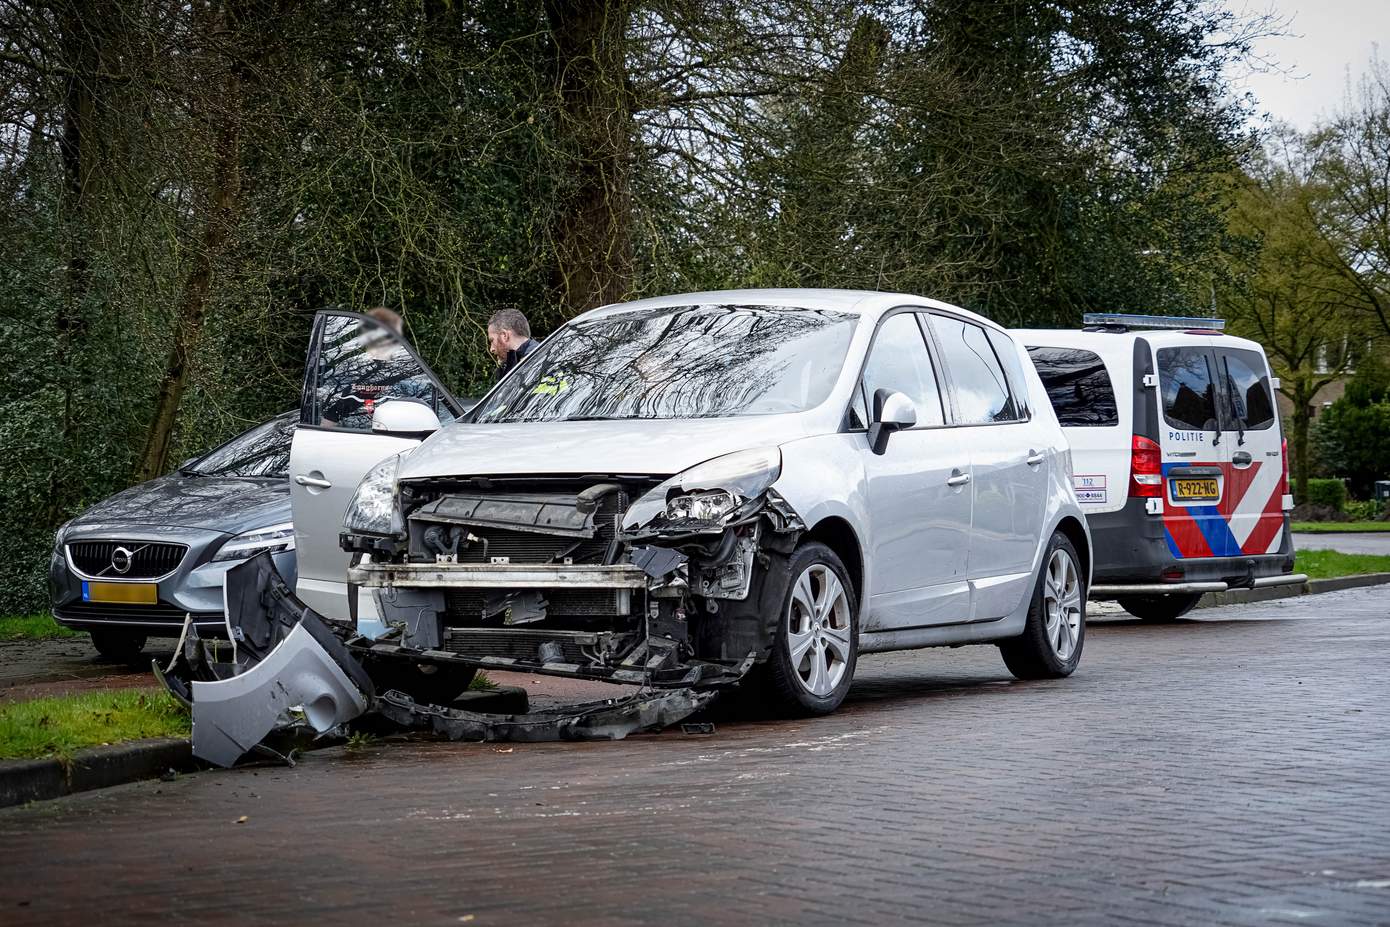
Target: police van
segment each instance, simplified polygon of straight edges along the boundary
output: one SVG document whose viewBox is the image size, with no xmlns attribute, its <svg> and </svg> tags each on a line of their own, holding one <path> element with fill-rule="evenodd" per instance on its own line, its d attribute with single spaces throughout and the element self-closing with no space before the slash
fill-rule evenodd
<svg viewBox="0 0 1390 927">
<path fill-rule="evenodd" d="M 1087 313 L 1082 330 L 1019 330 L 1013 333 L 1027 347 L 1072 447 L 1074 491 L 1088 517 L 1095 553 L 1091 598 L 1116 600 L 1130 613 L 1146 621 L 1169 621 L 1191 610 L 1205 592 L 1300 583 L 1307 577 L 1293 573 L 1294 553 L 1286 514 L 1291 507 L 1286 446 L 1273 393 L 1278 387 L 1259 343 L 1225 334 L 1222 320 Z"/>
</svg>

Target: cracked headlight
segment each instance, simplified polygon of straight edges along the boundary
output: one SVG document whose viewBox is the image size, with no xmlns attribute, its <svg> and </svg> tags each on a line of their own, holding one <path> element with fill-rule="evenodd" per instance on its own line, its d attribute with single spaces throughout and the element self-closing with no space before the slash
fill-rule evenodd
<svg viewBox="0 0 1390 927">
<path fill-rule="evenodd" d="M 295 549 L 294 527 L 290 521 L 267 527 L 248 531 L 235 536 L 224 543 L 213 558 L 213 562 L 247 559 L 264 551 L 276 553 Z"/>
<path fill-rule="evenodd" d="M 403 453 L 387 458 L 369 470 L 360 483 L 345 512 L 343 526 L 352 534 L 392 535 L 399 532 L 400 520 L 398 513 L 398 502 L 396 476 Z"/>
<path fill-rule="evenodd" d="M 780 476 L 781 456 L 778 448 L 764 448 L 733 453 L 697 465 L 656 486 L 630 507 L 623 518 L 623 530 L 629 531 L 644 527 L 658 520 L 674 523 L 689 522 L 717 526 L 737 513 L 747 502 L 760 496 Z"/>
</svg>

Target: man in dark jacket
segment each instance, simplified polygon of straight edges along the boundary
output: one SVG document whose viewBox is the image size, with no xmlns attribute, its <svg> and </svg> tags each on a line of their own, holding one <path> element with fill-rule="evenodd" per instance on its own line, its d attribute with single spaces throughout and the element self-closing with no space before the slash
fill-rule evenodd
<svg viewBox="0 0 1390 927">
<path fill-rule="evenodd" d="M 515 309 L 502 309 L 494 313 L 489 320 L 487 330 L 490 351 L 499 362 L 498 380 L 504 376 L 535 348 L 539 346 L 539 342 L 531 338 L 529 324 L 524 314 Z"/>
</svg>

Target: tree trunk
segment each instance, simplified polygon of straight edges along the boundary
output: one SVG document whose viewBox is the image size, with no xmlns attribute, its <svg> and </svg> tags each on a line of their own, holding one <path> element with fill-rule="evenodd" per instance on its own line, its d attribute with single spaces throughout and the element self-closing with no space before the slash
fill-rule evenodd
<svg viewBox="0 0 1390 927">
<path fill-rule="evenodd" d="M 88 328 L 85 307 L 90 287 L 90 253 L 92 229 L 87 215 L 93 195 L 91 188 L 96 172 L 97 106 L 94 92 L 100 68 L 99 32 L 92 26 L 101 14 L 88 4 L 77 3 L 65 6 L 59 19 L 60 52 L 67 71 L 63 86 L 59 151 L 63 174 L 59 208 L 63 228 L 65 256 L 65 289 L 55 315 L 54 365 L 62 398 L 56 461 L 50 472 L 45 514 L 48 525 L 56 525 L 67 512 L 71 474 L 70 462 L 77 431 L 76 411 L 78 403 L 75 393 L 83 372 L 73 359 L 83 357 L 83 341 Z"/>
<path fill-rule="evenodd" d="M 625 298 L 631 287 L 632 265 L 630 181 L 633 143 L 633 104 L 625 62 L 629 0 L 547 0 L 545 7 L 555 47 L 561 131 L 567 156 L 572 159 L 571 188 L 551 229 L 557 258 L 556 285 L 568 315 Z"/>
<path fill-rule="evenodd" d="M 204 325 L 216 266 L 230 239 L 236 221 L 241 188 L 240 144 L 246 75 L 244 61 L 231 62 L 221 80 L 219 91 L 209 107 L 207 131 L 211 141 L 209 186 L 202 198 L 202 233 L 188 273 L 184 279 L 174 321 L 174 331 L 165 371 L 160 383 L 137 473 L 137 480 L 150 480 L 166 471 L 171 441 L 181 402 L 187 388 L 194 352 Z M 223 34 L 230 26 L 225 11 L 218 14 L 212 28 L 215 34 Z"/>
</svg>

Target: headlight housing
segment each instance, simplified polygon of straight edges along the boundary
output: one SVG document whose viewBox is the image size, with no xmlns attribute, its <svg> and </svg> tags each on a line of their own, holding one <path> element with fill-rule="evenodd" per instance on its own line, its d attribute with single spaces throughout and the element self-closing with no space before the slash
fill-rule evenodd
<svg viewBox="0 0 1390 927">
<path fill-rule="evenodd" d="M 693 530 L 722 525 L 736 518 L 747 503 L 761 496 L 781 474 L 781 451 L 775 447 L 741 451 L 716 458 L 688 469 L 655 487 L 631 506 L 623 518 L 623 531 L 633 531 L 655 523 L 676 528 L 688 526 Z"/>
<path fill-rule="evenodd" d="M 263 528 L 255 529 L 237 535 L 224 543 L 213 558 L 213 562 L 247 559 L 264 551 L 275 553 L 296 549 L 293 522 L 285 522 Z"/>
<path fill-rule="evenodd" d="M 381 461 L 364 476 L 345 511 L 343 525 L 348 532 L 355 534 L 367 534 L 387 536 L 401 532 L 401 522 L 398 509 L 398 496 L 396 478 L 400 461 L 404 454 L 399 454 Z"/>
</svg>

